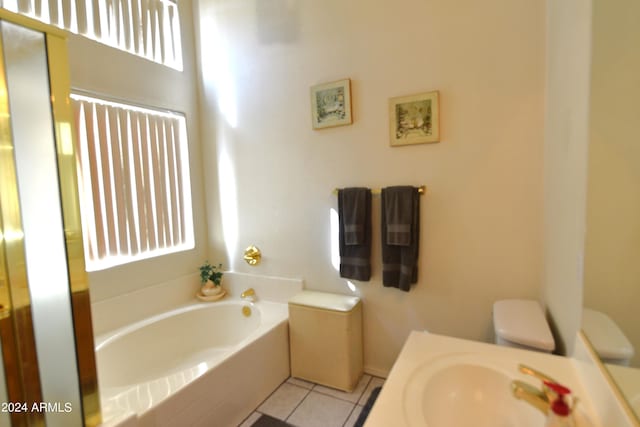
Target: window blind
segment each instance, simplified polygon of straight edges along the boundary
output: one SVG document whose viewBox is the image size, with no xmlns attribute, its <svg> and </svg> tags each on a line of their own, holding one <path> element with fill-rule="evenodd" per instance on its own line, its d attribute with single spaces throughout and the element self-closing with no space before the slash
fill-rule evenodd
<svg viewBox="0 0 640 427">
<path fill-rule="evenodd" d="M 88 270 L 97 270 L 128 262 L 192 248 L 194 244 L 185 116 L 181 114 L 154 110 L 73 94 L 72 98 L 78 127 L 78 164 L 81 208 Z"/>
<path fill-rule="evenodd" d="M 1 6 L 13 12 L 20 13 L 128 52 L 182 71 L 182 55 L 179 17 L 177 0 L 0 0 Z"/>
</svg>

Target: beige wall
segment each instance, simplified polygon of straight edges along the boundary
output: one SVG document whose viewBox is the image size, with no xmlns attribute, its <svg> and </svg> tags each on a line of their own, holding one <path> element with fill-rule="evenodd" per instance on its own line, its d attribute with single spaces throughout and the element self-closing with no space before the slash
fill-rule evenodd
<svg viewBox="0 0 640 427">
<path fill-rule="evenodd" d="M 592 69 L 588 192 L 587 199 L 587 226 L 585 260 L 585 305 L 607 313 L 620 327 L 636 347 L 634 365 L 640 367 L 640 331 L 636 303 L 640 301 L 640 193 L 640 148 L 636 127 L 638 120 L 640 92 L 640 58 L 637 47 L 637 41 L 640 37 L 640 29 L 637 24 L 640 14 L 640 3 L 620 0 L 594 1 L 594 36 Z"/>
<path fill-rule="evenodd" d="M 540 298 L 543 244 L 543 134 L 545 75 L 545 6 L 539 2 L 497 0 L 452 2 L 407 0 L 384 2 L 326 0 L 318 2 L 227 0 L 200 0 L 195 7 L 200 17 L 197 38 L 203 71 L 202 86 L 203 154 L 211 248 L 217 259 L 235 271 L 304 278 L 307 288 L 351 294 L 348 281 L 339 278 L 331 259 L 331 210 L 336 208 L 334 187 L 367 186 L 374 188 L 400 184 L 427 185 L 430 193 L 422 199 L 420 281 L 409 294 L 381 287 L 378 200 L 374 199 L 374 224 L 373 277 L 369 283 L 354 282 L 354 292 L 364 299 L 365 341 L 365 365 L 370 372 L 386 373 L 391 366 L 410 330 L 419 329 L 477 340 L 492 338 L 491 308 L 494 300 L 510 297 Z M 390 148 L 388 138 L 387 98 L 433 90 L 440 90 L 442 139 L 438 144 Z M 311 130 L 309 86 L 348 77 L 352 79 L 354 125 L 317 131 Z M 241 259 L 242 249 L 252 243 L 263 250 L 263 264 L 249 268 Z"/>
<path fill-rule="evenodd" d="M 179 72 L 78 36 L 71 36 L 69 41 L 71 81 L 73 88 L 88 91 L 93 93 L 144 105 L 171 109 L 186 113 L 188 129 L 194 223 L 196 245 L 194 250 L 179 253 L 133 263 L 103 271 L 93 272 L 89 275 L 92 301 L 96 301 L 197 272 L 197 268 L 206 257 L 207 245 L 207 230 L 203 199 L 202 170 L 198 121 L 198 102 L 195 82 L 196 76 L 194 53 L 192 6 L 190 0 L 180 0 L 180 8 L 184 55 L 184 72 Z"/>
<path fill-rule="evenodd" d="M 572 353 L 576 333 L 580 327 L 583 288 L 582 281 L 585 223 L 586 178 L 588 135 L 591 5 L 590 1 L 574 0 L 559 2 L 551 0 L 547 2 L 547 68 L 544 171 L 545 185 L 544 208 L 544 236 L 545 242 L 543 296 L 558 340 L 557 345 L 561 352 Z"/>
</svg>

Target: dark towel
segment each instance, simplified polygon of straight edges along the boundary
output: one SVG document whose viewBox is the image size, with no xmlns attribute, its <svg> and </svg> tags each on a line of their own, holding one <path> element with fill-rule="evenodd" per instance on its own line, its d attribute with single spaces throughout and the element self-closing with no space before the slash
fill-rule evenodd
<svg viewBox="0 0 640 427">
<path fill-rule="evenodd" d="M 363 188 L 347 188 L 338 192 L 342 203 L 341 211 L 343 218 L 343 223 L 342 230 L 344 233 L 344 241 L 345 245 L 362 245 L 365 240 L 365 228 L 367 215 L 370 215 L 370 190 Z"/>
<path fill-rule="evenodd" d="M 381 196 L 382 250 L 383 272 L 383 285 L 389 287 L 396 287 L 404 291 L 409 291 L 410 285 L 417 282 L 417 267 L 419 242 L 420 198 L 417 187 L 405 186 L 383 188 Z"/>
<path fill-rule="evenodd" d="M 345 188 L 338 191 L 339 237 L 340 269 L 340 276 L 346 278 L 362 281 L 370 281 L 371 271 L 370 257 L 371 251 L 371 190 L 367 188 Z"/>
<path fill-rule="evenodd" d="M 412 238 L 412 223 L 414 214 L 413 203 L 414 199 L 413 194 L 417 191 L 412 187 L 391 187 L 385 194 L 385 201 L 382 208 L 385 210 L 386 226 L 386 242 L 388 245 L 409 246 Z"/>
</svg>

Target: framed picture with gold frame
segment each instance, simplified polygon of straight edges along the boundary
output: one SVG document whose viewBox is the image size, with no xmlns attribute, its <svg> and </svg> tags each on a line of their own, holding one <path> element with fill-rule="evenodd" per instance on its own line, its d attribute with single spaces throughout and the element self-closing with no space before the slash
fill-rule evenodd
<svg viewBox="0 0 640 427">
<path fill-rule="evenodd" d="M 351 101 L 351 88 L 350 79 L 344 79 L 338 81 L 316 85 L 311 88 L 311 104 L 313 129 L 319 129 L 338 126 L 349 125 L 352 123 Z"/>
<path fill-rule="evenodd" d="M 390 129 L 390 146 L 396 146 L 439 142 L 440 138 L 439 117 L 439 91 L 433 91 L 414 95 L 390 98 L 389 103 Z"/>
</svg>

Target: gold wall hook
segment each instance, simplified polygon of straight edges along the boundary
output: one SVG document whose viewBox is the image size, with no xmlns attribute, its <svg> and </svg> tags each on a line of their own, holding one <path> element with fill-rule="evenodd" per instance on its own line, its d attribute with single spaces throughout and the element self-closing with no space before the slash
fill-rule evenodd
<svg viewBox="0 0 640 427">
<path fill-rule="evenodd" d="M 252 245 L 251 245 L 245 249 L 244 254 L 244 259 L 249 265 L 254 266 L 260 263 L 261 259 L 261 251 L 256 246 Z"/>
</svg>

